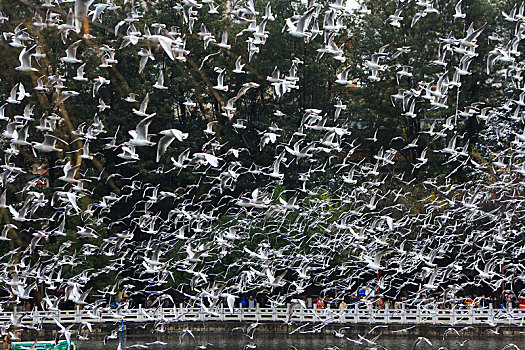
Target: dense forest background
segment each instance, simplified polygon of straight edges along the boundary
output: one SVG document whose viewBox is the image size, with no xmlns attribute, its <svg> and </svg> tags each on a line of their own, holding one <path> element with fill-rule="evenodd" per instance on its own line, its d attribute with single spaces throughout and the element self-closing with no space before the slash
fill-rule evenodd
<svg viewBox="0 0 525 350">
<path fill-rule="evenodd" d="M 457 4 L 449 1 L 364 1 L 362 7 L 339 9 L 329 1 L 222 1 L 195 3 L 191 1 L 94 1 L 86 21 L 75 18 L 75 2 L 15 0 L 0 2 L 0 76 L 2 144 L 1 219 L 6 240 L 2 242 L 4 283 L 23 273 L 36 301 L 66 286 L 108 297 L 110 290 L 126 290 L 129 295 L 185 295 L 200 300 L 218 291 L 235 294 L 266 292 L 277 304 L 314 286 L 331 295 L 341 298 L 366 286 L 390 296 L 472 292 L 490 294 L 505 288 L 519 294 L 522 284 L 522 194 L 523 90 L 520 55 L 522 19 L 508 20 L 521 6 L 515 1 L 462 0 L 459 5 L 465 16 L 455 16 Z M 129 147 L 130 134 L 146 116 L 153 146 Z M 310 13 L 307 39 L 291 36 L 287 23 Z M 475 50 L 465 54 L 458 40 L 479 29 Z M 56 137 L 59 151 L 43 152 L 36 147 L 48 133 Z M 160 131 L 177 129 L 173 142 L 159 155 Z M 32 50 L 33 71 L 19 72 L 21 51 Z M 75 44 L 77 64 L 63 60 L 70 45 Z M 379 53 L 381 67 L 374 76 L 368 63 Z M 20 297 L 10 285 L 3 285 L 8 299 Z M 401 8 L 403 19 L 398 27 L 390 17 Z M 383 259 L 381 268 L 370 265 L 375 255 Z M 224 67 L 224 91 L 217 79 Z M 145 98 L 148 108 L 136 114 Z M 345 72 L 349 81 L 337 83 Z M 22 84 L 29 95 L 20 97 Z M 69 167 L 74 173 L 70 178 L 64 171 Z M 234 72 L 240 62 L 244 73 Z M 86 79 L 78 79 L 81 66 Z M 220 43 L 225 31 L 228 43 Z M 167 37 L 170 49 L 161 44 Z"/>
</svg>

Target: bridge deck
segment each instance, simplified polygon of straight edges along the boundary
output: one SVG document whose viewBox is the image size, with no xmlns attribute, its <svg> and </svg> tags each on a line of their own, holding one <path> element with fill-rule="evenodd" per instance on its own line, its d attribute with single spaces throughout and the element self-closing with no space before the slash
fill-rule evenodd
<svg viewBox="0 0 525 350">
<path fill-rule="evenodd" d="M 233 313 L 221 307 L 214 310 L 206 310 L 198 308 L 155 308 L 148 309 L 139 307 L 135 309 L 123 310 L 110 310 L 95 314 L 90 310 L 71 310 L 18 312 L 25 315 L 22 320 L 22 324 L 55 324 L 54 318 L 63 324 L 79 323 L 85 321 L 92 323 L 113 323 L 122 321 L 141 323 L 154 322 L 160 320 L 167 322 L 204 322 L 208 321 L 217 322 L 292 322 L 363 324 L 396 324 L 473 325 L 504 325 L 523 326 L 525 319 L 525 309 L 495 309 L 489 308 L 467 309 L 438 309 L 421 307 L 416 309 L 356 309 L 338 310 L 324 309 L 323 310 L 296 308 L 291 312 L 289 308 L 273 308 L 235 309 Z M 12 318 L 12 312 L 0 312 L 0 323 L 10 322 Z"/>
</svg>

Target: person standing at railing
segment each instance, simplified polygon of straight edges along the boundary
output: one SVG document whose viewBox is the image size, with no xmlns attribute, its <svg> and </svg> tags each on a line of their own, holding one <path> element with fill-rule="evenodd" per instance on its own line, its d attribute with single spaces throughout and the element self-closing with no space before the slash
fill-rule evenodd
<svg viewBox="0 0 525 350">
<path fill-rule="evenodd" d="M 3 339 L 2 344 L 2 349 L 5 350 L 9 350 L 10 348 L 10 339 L 9 334 L 6 334 Z"/>
<path fill-rule="evenodd" d="M 250 309 L 254 309 L 255 307 L 255 300 L 253 296 L 250 296 L 248 302 L 248 306 Z"/>
<path fill-rule="evenodd" d="M 347 308 L 347 304 L 344 299 L 342 299 L 339 305 L 339 309 L 340 311 L 348 309 Z"/>
<path fill-rule="evenodd" d="M 321 297 L 317 300 L 316 304 L 317 310 L 320 310 L 325 308 L 325 305 L 324 301 Z"/>
</svg>

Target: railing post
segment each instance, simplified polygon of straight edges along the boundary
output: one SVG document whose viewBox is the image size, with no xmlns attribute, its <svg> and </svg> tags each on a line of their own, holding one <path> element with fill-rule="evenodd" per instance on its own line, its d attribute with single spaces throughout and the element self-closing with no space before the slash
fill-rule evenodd
<svg viewBox="0 0 525 350">
<path fill-rule="evenodd" d="M 508 324 L 511 325 L 513 320 L 513 309 L 512 304 L 513 303 L 509 302 L 507 308 L 508 308 L 507 313 L 508 311 L 508 318 L 507 316 L 508 322 Z"/>
<path fill-rule="evenodd" d="M 406 324 L 406 310 L 405 308 L 406 306 L 404 302 L 402 302 L 401 305 L 401 320 L 402 324 Z"/>
<path fill-rule="evenodd" d="M 32 318 L 33 324 L 37 324 L 39 323 L 38 310 L 38 306 L 35 306 L 34 310 L 33 308 L 33 320 Z"/>
<path fill-rule="evenodd" d="M 422 323 L 421 310 L 420 304 L 417 304 L 416 309 L 417 313 L 416 314 L 416 322 L 417 324 L 421 324 Z"/>
<path fill-rule="evenodd" d="M 203 307 L 201 306 L 198 310 L 198 316 L 200 317 L 198 317 L 201 322 L 203 322 L 205 317 L 203 316 L 205 316 L 204 313 Z"/>
<path fill-rule="evenodd" d="M 138 318 L 137 316 L 138 322 L 144 322 L 143 316 L 144 317 L 142 310 L 142 304 L 139 304 L 138 307 Z"/>
<path fill-rule="evenodd" d="M 224 310 L 224 306 L 221 302 L 220 306 L 220 310 L 219 313 L 220 311 L 219 317 L 220 321 L 224 321 L 225 319 Z"/>
<path fill-rule="evenodd" d="M 75 305 L 75 321 L 76 323 L 80 323 L 81 321 L 80 309 L 80 305 Z"/>
<path fill-rule="evenodd" d="M 260 320 L 260 307 L 259 303 L 256 303 L 256 312 L 255 310 L 256 316 L 256 321 L 259 322 Z"/>
</svg>

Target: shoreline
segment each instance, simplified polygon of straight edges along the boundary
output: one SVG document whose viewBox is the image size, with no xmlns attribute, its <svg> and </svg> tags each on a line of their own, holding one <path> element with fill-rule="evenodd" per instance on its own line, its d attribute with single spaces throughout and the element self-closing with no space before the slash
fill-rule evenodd
<svg viewBox="0 0 525 350">
<path fill-rule="evenodd" d="M 416 337 L 441 338 L 447 329 L 454 328 L 465 338 L 523 338 L 525 334 L 525 326 L 516 326 L 508 325 L 495 327 L 488 325 L 434 325 L 430 324 L 418 325 L 408 324 L 384 325 L 379 323 L 373 324 L 346 324 L 336 323 L 328 324 L 321 328 L 319 324 L 299 323 L 290 324 L 270 322 L 268 323 L 261 323 L 255 327 L 255 336 L 310 337 L 315 338 L 336 337 L 335 332 L 339 333 L 340 337 L 349 336 L 356 336 L 366 334 L 370 336 L 395 337 Z M 153 323 L 127 323 L 123 332 L 119 331 L 120 335 L 127 338 L 148 337 L 163 339 L 168 339 L 172 337 L 179 337 L 183 330 L 191 330 L 196 337 L 236 335 L 242 336 L 247 328 L 255 323 L 245 322 L 178 322 L 164 325 L 162 330 L 155 328 Z M 57 332 L 56 328 L 44 326 L 41 330 L 25 329 L 21 331 L 21 340 L 34 340 L 55 339 Z M 84 330 L 80 333 L 84 336 L 88 336 L 90 340 L 102 340 L 113 331 L 121 327 L 120 325 L 110 324 L 93 324 L 93 332 L 89 333 Z M 71 330 L 73 334 L 72 339 L 76 339 L 80 329 L 76 328 Z M 451 332 L 449 337 L 459 337 Z"/>
</svg>

